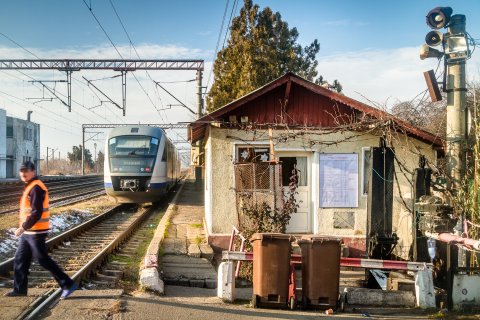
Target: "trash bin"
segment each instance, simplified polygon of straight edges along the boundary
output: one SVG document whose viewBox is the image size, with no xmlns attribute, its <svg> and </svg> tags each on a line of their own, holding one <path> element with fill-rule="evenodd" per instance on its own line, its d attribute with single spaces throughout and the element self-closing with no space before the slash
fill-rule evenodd
<svg viewBox="0 0 480 320">
<path fill-rule="evenodd" d="M 290 267 L 291 245 L 292 238 L 290 235 L 275 233 L 256 233 L 250 238 L 253 246 L 253 291 L 252 304 L 254 307 L 262 305 L 285 307 L 288 302 Z"/>
<path fill-rule="evenodd" d="M 339 295 L 340 262 L 341 248 L 341 239 L 336 238 L 315 236 L 298 240 L 298 244 L 301 248 L 302 260 L 302 302 L 305 307 L 310 306 L 324 308 L 336 308 Z"/>
</svg>

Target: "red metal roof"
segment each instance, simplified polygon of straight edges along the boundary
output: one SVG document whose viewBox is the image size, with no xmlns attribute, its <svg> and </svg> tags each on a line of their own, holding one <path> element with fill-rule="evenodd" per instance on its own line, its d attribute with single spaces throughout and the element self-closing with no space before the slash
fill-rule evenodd
<svg viewBox="0 0 480 320">
<path fill-rule="evenodd" d="M 439 137 L 414 126 L 386 112 L 320 86 L 291 73 L 287 73 L 283 76 L 195 121 L 189 127 L 189 139 L 192 143 L 204 137 L 207 124 L 214 122 L 226 123 L 230 122 L 229 116 L 235 116 L 240 123 L 240 116 L 247 116 L 249 122 L 259 125 L 285 124 L 292 127 L 298 126 L 319 128 L 332 127 L 338 124 L 338 119 L 354 119 L 365 116 L 390 122 L 396 130 L 400 130 L 413 137 L 439 148 L 443 148 L 443 140 Z M 340 115 L 334 118 L 333 114 Z"/>
</svg>

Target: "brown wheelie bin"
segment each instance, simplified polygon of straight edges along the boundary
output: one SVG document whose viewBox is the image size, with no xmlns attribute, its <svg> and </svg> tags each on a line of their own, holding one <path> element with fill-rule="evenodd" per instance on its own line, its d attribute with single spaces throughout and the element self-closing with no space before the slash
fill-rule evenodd
<svg viewBox="0 0 480 320">
<path fill-rule="evenodd" d="M 291 245 L 291 235 L 276 233 L 256 233 L 250 238 L 253 246 L 253 291 L 252 304 L 255 308 L 260 305 L 284 307 L 287 306 L 288 296 L 290 269 Z"/>
<path fill-rule="evenodd" d="M 340 262 L 341 248 L 341 240 L 337 238 L 317 236 L 311 236 L 297 241 L 301 249 L 302 259 L 302 300 L 304 307 L 311 306 L 324 309 L 332 308 L 336 308 L 339 295 Z"/>
</svg>

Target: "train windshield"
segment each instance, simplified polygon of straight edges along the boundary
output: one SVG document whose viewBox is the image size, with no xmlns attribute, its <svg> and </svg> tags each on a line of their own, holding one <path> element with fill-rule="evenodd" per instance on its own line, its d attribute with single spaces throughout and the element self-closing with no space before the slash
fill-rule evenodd
<svg viewBox="0 0 480 320">
<path fill-rule="evenodd" d="M 112 173 L 152 173 L 159 145 L 159 139 L 147 136 L 119 136 L 109 139 L 109 145 L 110 165 Z"/>
</svg>

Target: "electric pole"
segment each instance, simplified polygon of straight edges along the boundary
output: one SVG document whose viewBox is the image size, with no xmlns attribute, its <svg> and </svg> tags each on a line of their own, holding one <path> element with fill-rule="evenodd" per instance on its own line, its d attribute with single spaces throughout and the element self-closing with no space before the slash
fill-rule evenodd
<svg viewBox="0 0 480 320">
<path fill-rule="evenodd" d="M 84 153 L 85 151 L 85 145 L 84 147 L 85 141 L 85 129 L 82 125 L 82 137 L 81 154 L 81 165 L 82 175 L 85 175 L 85 163 L 84 165 L 85 157 Z"/>
<path fill-rule="evenodd" d="M 449 193 L 447 197 L 454 210 L 454 215 L 458 218 L 458 222 L 453 230 L 454 234 L 446 232 L 440 234 L 449 236 L 448 239 L 462 238 L 464 233 L 465 209 L 456 197 L 460 194 L 462 188 L 466 188 L 464 182 L 468 180 L 466 166 L 466 153 L 468 149 L 468 113 L 466 101 L 466 61 L 472 56 L 469 47 L 469 37 L 466 31 L 466 16 L 461 14 L 452 15 L 453 11 L 451 7 L 438 7 L 431 10 L 427 15 L 427 25 L 435 30 L 429 32 L 426 37 L 426 44 L 421 47 L 420 59 L 431 58 L 444 59 L 445 67 L 444 90 L 447 94 L 446 154 L 446 174 L 449 179 L 446 186 Z M 456 253 L 451 243 L 447 242 L 446 249 L 446 276 L 447 306 L 450 310 L 453 305 L 453 287 L 454 271 L 456 266 L 465 267 L 466 257 L 464 249 L 459 248 L 457 258 Z M 443 51 L 436 50 L 431 46 L 441 46 Z M 447 28 L 447 32 L 442 34 L 438 29 Z"/>
</svg>

